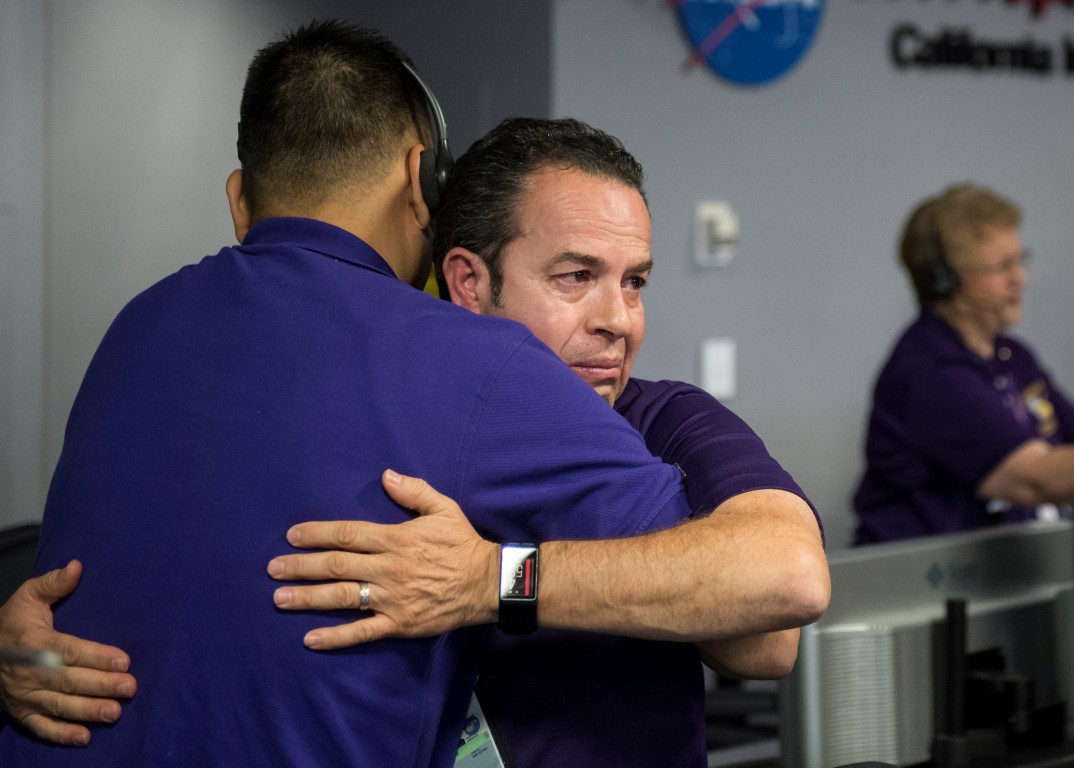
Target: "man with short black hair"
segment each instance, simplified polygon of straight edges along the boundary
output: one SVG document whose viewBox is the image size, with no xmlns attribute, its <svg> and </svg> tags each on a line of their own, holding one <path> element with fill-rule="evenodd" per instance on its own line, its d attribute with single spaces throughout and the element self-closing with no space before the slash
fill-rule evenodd
<svg viewBox="0 0 1074 768">
<path fill-rule="evenodd" d="M 655 537 L 607 542 L 552 542 L 541 547 L 548 568 L 541 580 L 540 624 L 636 635 L 638 640 L 571 633 L 560 637 L 580 663 L 563 667 L 543 631 L 512 649 L 496 642 L 504 673 L 498 682 L 493 660 L 481 674 L 490 710 L 514 731 L 531 716 L 530 728 L 510 741 L 525 766 L 550 758 L 549 748 L 624 764 L 700 765 L 705 760 L 698 653 L 689 645 L 653 640 L 717 638 L 701 648 L 705 658 L 724 671 L 778 677 L 793 663 L 797 630 L 772 631 L 800 625 L 824 608 L 827 587 L 818 527 L 797 487 L 770 457 L 747 426 L 702 392 L 682 384 L 629 381 L 630 366 L 645 329 L 639 291 L 650 269 L 648 215 L 641 190 L 641 169 L 615 139 L 575 121 L 507 121 L 467 153 L 447 194 L 440 226 L 445 239 L 444 278 L 456 302 L 476 311 L 523 321 L 610 403 L 620 397 L 621 411 L 646 436 L 649 448 L 686 469 L 694 513 L 714 515 Z M 398 596 L 384 578 L 324 588 L 354 597 L 350 607 L 376 612 L 349 628 L 412 637 L 498 618 L 493 572 L 499 550 L 470 531 L 455 539 L 452 554 L 469 563 L 470 583 L 435 591 L 437 604 L 421 615 L 446 624 L 404 624 L 392 609 Z M 563 451 L 571 452 L 572 430 L 582 441 L 601 440 L 599 433 L 578 433 L 577 412 L 563 399 L 541 415 L 560 431 Z M 622 731 L 614 716 L 633 707 L 634 701 L 650 708 L 650 724 L 664 735 L 658 742 L 647 730 L 609 741 Z M 533 707 L 505 709 L 496 692 L 511 690 L 522 673 Z M 535 677 L 555 692 L 582 672 L 592 675 L 599 686 L 576 678 L 556 709 L 554 698 L 533 687 Z M 409 478 L 387 482 L 388 492 L 405 506 L 416 505 Z M 327 632 L 321 627 L 305 635 L 311 647 L 331 648 L 343 626 Z M 464 235 L 451 235 L 458 221 L 478 221 L 477 210 L 497 212 Z M 410 537 L 429 517 L 381 531 Z M 600 713 L 582 709 L 597 696 L 619 700 Z M 612 582 L 622 590 L 613 605 L 597 603 Z M 469 194 L 468 180 L 495 190 L 494 195 Z M 670 686 L 675 694 L 656 711 L 652 700 Z M 578 583 L 576 573 L 599 573 L 601 583 Z M 302 595 L 300 587 L 285 587 L 276 594 L 283 607 L 283 594 Z M 697 587 L 698 578 L 720 585 L 718 590 Z M 556 511 L 568 517 L 579 512 L 573 505 Z M 618 474 L 618 461 L 600 470 Z M 542 481 L 554 484 L 563 478 L 557 473 Z M 466 525 L 461 516 L 439 519 Z M 576 721 L 579 713 L 589 718 L 585 728 Z M 650 674 L 638 674 L 639 658 Z M 472 595 L 477 604 L 460 607 Z M 521 651 L 527 664 L 514 663 Z"/>
<path fill-rule="evenodd" d="M 391 640 L 342 653 L 312 654 L 300 644 L 317 617 L 276 611 L 264 565 L 278 550 L 281 532 L 304 517 L 346 509 L 383 524 L 408 519 L 380 488 L 385 467 L 422 475 L 457 496 L 483 534 L 502 540 L 624 536 L 674 524 L 689 515 L 676 471 L 649 456 L 640 437 L 522 326 L 476 315 L 415 290 L 429 272 L 429 208 L 421 191 L 421 154 L 426 145 L 420 88 L 395 45 L 356 25 L 314 22 L 260 51 L 251 67 L 241 110 L 240 155 L 250 167 L 228 177 L 228 197 L 239 242 L 149 287 L 119 314 L 97 351 L 75 400 L 45 513 L 38 565 L 44 571 L 80 556 L 87 566 L 80 587 L 56 610 L 59 629 L 124 648 L 135 661 L 140 689 L 115 725 L 96 729 L 90 749 L 57 751 L 8 726 L 0 734 L 0 763 L 24 766 L 103 765 L 451 765 L 475 677 L 484 631 L 468 629 L 424 640 Z M 571 411 L 570 430 L 546 419 L 558 407 Z M 43 726 L 48 716 L 23 711 L 21 723 Z M 376 116 L 368 125 L 355 111 Z"/>
</svg>

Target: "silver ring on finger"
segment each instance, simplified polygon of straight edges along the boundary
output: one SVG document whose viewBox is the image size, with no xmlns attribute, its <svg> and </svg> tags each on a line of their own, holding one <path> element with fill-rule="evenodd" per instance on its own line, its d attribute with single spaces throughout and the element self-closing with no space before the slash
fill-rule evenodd
<svg viewBox="0 0 1074 768">
<path fill-rule="evenodd" d="M 370 586 L 368 582 L 360 581 L 358 582 L 359 588 L 359 610 L 368 610 L 370 604 L 369 600 L 370 596 Z"/>
</svg>

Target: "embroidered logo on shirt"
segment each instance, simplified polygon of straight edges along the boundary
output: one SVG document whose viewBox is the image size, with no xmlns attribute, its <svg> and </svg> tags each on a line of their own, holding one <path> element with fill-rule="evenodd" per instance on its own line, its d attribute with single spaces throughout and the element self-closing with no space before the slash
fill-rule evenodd
<svg viewBox="0 0 1074 768">
<path fill-rule="evenodd" d="M 1039 379 L 1024 389 L 1022 393 L 1023 401 L 1027 410 L 1036 420 L 1039 436 L 1047 438 L 1054 434 L 1058 428 L 1058 421 L 1056 417 L 1054 407 L 1048 398 L 1048 392 L 1046 383 L 1043 379 Z"/>
</svg>

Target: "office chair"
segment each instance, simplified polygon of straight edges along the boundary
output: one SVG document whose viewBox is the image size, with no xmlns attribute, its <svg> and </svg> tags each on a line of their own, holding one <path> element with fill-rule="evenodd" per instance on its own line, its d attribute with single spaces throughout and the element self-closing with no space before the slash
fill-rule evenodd
<svg viewBox="0 0 1074 768">
<path fill-rule="evenodd" d="M 36 555 L 36 550 L 41 527 L 39 523 L 31 523 L 16 525 L 0 530 L 0 603 L 5 602 L 24 581 L 31 576 Z"/>
</svg>

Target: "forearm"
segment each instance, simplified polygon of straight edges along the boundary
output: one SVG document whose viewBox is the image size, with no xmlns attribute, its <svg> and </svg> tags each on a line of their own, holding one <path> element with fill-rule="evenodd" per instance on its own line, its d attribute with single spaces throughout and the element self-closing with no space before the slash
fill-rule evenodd
<svg viewBox="0 0 1074 768">
<path fill-rule="evenodd" d="M 1055 446 L 1041 440 L 1031 440 L 1013 451 L 982 481 L 977 494 L 984 499 L 1002 499 L 1017 506 L 1031 506 L 1047 503 L 1065 504 L 1074 502 L 1074 445 L 1066 444 Z"/>
<path fill-rule="evenodd" d="M 819 529 L 811 510 L 801 498 L 783 491 L 750 491 L 723 502 L 710 516 L 663 531 L 636 537 L 601 541 L 552 541 L 541 544 L 538 586 L 538 626 L 579 630 L 651 639 L 693 642 L 728 639 L 795 628 L 814 621 L 826 608 L 831 589 Z M 288 541 L 302 548 L 331 550 L 280 556 L 269 563 L 269 574 L 280 580 L 333 581 L 327 584 L 282 586 L 275 594 L 276 606 L 288 610 L 366 609 L 374 615 L 345 625 L 319 628 L 305 636 L 308 646 L 326 650 L 392 637 L 426 637 L 462 626 L 495 622 L 498 617 L 499 545 L 479 537 L 455 503 L 420 480 L 386 473 L 385 488 L 397 503 L 421 513 L 414 521 L 395 525 L 348 521 L 302 523 L 288 531 Z M 367 584 L 369 603 L 361 603 L 359 581 Z"/>
<path fill-rule="evenodd" d="M 645 536 L 604 541 L 561 541 L 542 544 L 538 623 L 542 627 L 591 631 L 652 639 L 696 642 L 790 629 L 815 621 L 827 606 L 830 590 L 826 561 L 813 515 L 802 500 L 782 491 L 756 491 L 736 497 L 705 518 Z"/>
<path fill-rule="evenodd" d="M 1063 445 L 1051 447 L 1044 459 L 1034 483 L 1036 499 L 1034 503 L 1050 503 L 1063 504 L 1074 503 L 1074 445 Z"/>
<path fill-rule="evenodd" d="M 746 679 L 781 679 L 791 672 L 796 661 L 800 630 L 796 629 L 698 643 L 697 647 L 703 662 L 722 676 Z"/>
</svg>

